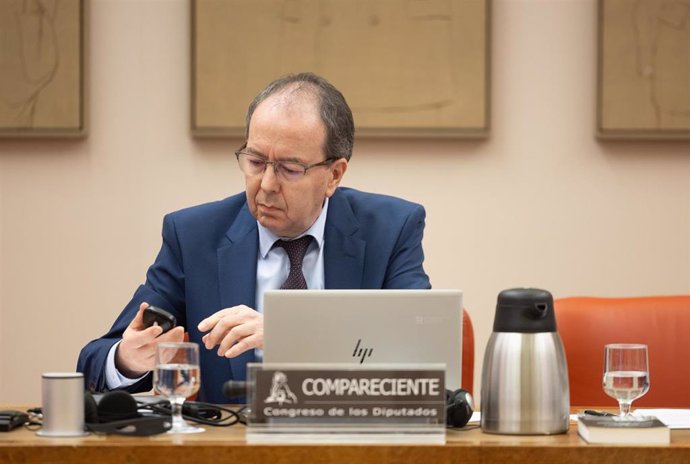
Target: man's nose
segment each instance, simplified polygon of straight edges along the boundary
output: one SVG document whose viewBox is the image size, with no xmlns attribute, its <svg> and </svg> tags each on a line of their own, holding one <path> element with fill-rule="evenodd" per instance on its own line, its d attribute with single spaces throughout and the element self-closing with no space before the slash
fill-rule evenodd
<svg viewBox="0 0 690 464">
<path fill-rule="evenodd" d="M 262 176 L 261 184 L 261 188 L 266 191 L 278 191 L 280 183 L 275 170 L 274 165 L 266 165 L 266 168 Z"/>
</svg>

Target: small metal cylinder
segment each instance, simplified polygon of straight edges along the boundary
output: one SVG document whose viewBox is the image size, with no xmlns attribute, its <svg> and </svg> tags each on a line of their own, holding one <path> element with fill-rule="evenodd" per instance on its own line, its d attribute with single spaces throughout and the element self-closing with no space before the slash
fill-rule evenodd
<svg viewBox="0 0 690 464">
<path fill-rule="evenodd" d="M 42 402 L 43 424 L 42 428 L 36 435 L 48 437 L 70 437 L 86 435 L 84 424 L 85 417 L 84 410 L 84 378 L 82 373 L 70 372 L 56 372 L 52 373 L 43 373 L 42 378 Z"/>
</svg>

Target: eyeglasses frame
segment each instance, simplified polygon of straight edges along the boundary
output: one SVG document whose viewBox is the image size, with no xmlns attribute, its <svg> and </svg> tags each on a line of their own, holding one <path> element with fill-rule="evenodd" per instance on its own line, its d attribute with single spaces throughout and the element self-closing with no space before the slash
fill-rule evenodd
<svg viewBox="0 0 690 464">
<path fill-rule="evenodd" d="M 239 160 L 240 155 L 243 155 L 255 157 L 261 160 L 264 164 L 264 168 L 260 174 L 263 175 L 268 167 L 268 165 L 272 165 L 274 174 L 278 177 L 283 178 L 289 181 L 290 180 L 278 175 L 277 165 L 286 163 L 286 161 L 277 160 L 275 161 L 269 161 L 264 159 L 259 155 L 245 151 L 246 147 L 246 142 L 241 148 L 234 152 L 241 170 L 241 164 Z M 324 166 L 328 166 L 337 160 L 338 158 L 334 157 L 330 157 L 318 163 L 308 164 L 297 161 L 289 161 L 289 163 L 293 163 L 302 167 L 303 169 L 302 177 L 306 176 L 307 171 L 315 167 Z"/>
</svg>

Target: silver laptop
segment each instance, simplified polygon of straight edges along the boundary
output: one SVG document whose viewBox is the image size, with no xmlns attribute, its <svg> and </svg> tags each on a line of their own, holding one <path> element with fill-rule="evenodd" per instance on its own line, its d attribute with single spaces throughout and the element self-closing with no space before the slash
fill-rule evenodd
<svg viewBox="0 0 690 464">
<path fill-rule="evenodd" d="M 458 290 L 271 290 L 264 294 L 264 363 L 403 363 L 407 364 L 442 363 L 446 365 L 446 387 L 453 390 L 461 386 L 462 291 Z"/>
</svg>

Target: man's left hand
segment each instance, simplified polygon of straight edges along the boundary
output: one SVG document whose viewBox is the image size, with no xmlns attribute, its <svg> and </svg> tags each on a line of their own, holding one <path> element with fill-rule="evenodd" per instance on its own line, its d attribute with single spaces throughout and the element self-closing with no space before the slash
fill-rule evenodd
<svg viewBox="0 0 690 464">
<path fill-rule="evenodd" d="M 240 305 L 221 310 L 200 322 L 197 328 L 202 332 L 209 332 L 201 338 L 207 349 L 211 349 L 219 344 L 217 352 L 219 356 L 230 358 L 235 357 L 250 349 L 263 349 L 264 334 L 263 315 L 255 310 L 244 305 Z"/>
</svg>

